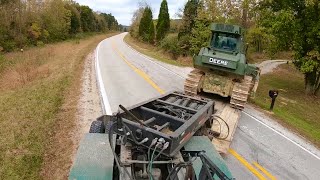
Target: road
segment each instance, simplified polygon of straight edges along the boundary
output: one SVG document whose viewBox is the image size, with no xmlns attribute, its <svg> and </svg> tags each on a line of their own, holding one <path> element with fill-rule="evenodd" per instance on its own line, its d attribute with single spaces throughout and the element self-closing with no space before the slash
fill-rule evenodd
<svg viewBox="0 0 320 180">
<path fill-rule="evenodd" d="M 231 147 L 230 154 L 224 157 L 228 165 L 236 179 L 244 180 L 257 179 L 286 179 L 290 180 L 303 179 L 315 180 L 320 178 L 320 165 L 319 150 L 307 143 L 298 136 L 291 133 L 253 108 L 249 106 L 243 112 Z M 176 90 L 183 90 L 184 79 L 191 69 L 172 66 L 151 59 L 137 52 L 129 47 L 123 40 L 125 33 L 124 33 L 105 40 L 98 45 L 96 52 L 97 76 L 105 109 L 105 113 L 110 114 L 118 111 L 118 105 L 130 106 L 169 91 Z"/>
</svg>

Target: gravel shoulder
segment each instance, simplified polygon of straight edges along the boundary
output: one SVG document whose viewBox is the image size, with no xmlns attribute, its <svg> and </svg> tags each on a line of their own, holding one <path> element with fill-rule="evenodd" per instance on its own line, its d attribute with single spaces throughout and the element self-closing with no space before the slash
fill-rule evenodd
<svg viewBox="0 0 320 180">
<path fill-rule="evenodd" d="M 97 84 L 96 76 L 95 61 L 95 53 L 90 53 L 87 57 L 85 64 L 82 80 L 81 96 L 79 101 L 78 108 L 78 114 L 77 118 L 79 123 L 79 132 L 80 136 L 83 136 L 84 134 L 89 132 L 89 129 L 92 121 L 94 121 L 97 117 L 101 116 L 102 112 L 100 101 L 99 90 Z"/>
</svg>

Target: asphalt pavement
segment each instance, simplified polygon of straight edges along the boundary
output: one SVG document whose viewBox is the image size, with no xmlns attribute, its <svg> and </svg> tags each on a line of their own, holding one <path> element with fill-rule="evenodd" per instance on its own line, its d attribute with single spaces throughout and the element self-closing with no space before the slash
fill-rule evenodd
<svg viewBox="0 0 320 180">
<path fill-rule="evenodd" d="M 236 179 L 244 180 L 257 179 L 283 179 L 294 180 L 298 179 L 305 180 L 307 179 L 314 180 L 320 179 L 320 154 L 318 149 L 309 144 L 299 136 L 292 133 L 250 106 L 248 106 L 243 112 L 231 147 L 230 154 L 224 157 L 229 167 Z M 127 45 L 123 40 L 125 33 L 104 40 L 100 43 L 96 50 L 97 77 L 106 114 L 117 113 L 119 104 L 121 104 L 128 107 L 160 95 L 166 92 L 177 90 L 182 92 L 185 77 L 192 68 L 185 68 L 168 65 L 145 56 L 137 52 Z"/>
</svg>

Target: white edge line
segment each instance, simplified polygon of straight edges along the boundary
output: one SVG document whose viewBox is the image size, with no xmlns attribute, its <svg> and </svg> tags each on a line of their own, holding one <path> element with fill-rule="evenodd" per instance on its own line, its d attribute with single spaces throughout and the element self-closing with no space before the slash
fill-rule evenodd
<svg viewBox="0 0 320 180">
<path fill-rule="evenodd" d="M 244 113 L 260 123 L 270 129 L 278 134 L 289 141 L 296 145 L 313 156 L 320 160 L 320 157 L 319 157 L 315 154 L 304 147 L 298 143 L 292 140 L 281 133 L 273 128 L 269 126 L 255 117 L 251 115 L 246 112 L 243 111 Z M 173 73 L 174 74 L 178 75 L 179 77 L 184 78 L 184 77 L 174 72 L 158 63 L 153 60 L 149 57 L 139 52 L 133 48 L 128 44 L 124 41 L 123 41 L 128 47 L 142 56 L 146 59 L 150 61 L 155 64 L 156 64 L 169 71 Z M 276 62 L 281 63 L 281 62 L 285 63 L 284 60 L 273 60 Z"/>
<path fill-rule="evenodd" d="M 277 130 L 271 127 L 257 118 L 251 115 L 244 111 L 243 112 L 243 113 L 255 120 L 265 126 L 281 136 L 291 142 L 299 147 L 313 156 L 319 160 L 320 160 L 320 157 L 318 156 L 314 153 L 304 147 L 298 143 L 294 141 L 287 137 L 283 134 Z"/>
<path fill-rule="evenodd" d="M 98 84 L 98 86 L 100 93 L 102 108 L 103 114 L 108 115 L 112 115 L 112 111 L 110 105 L 106 92 L 104 84 L 102 79 L 100 67 L 99 58 L 99 50 L 100 46 L 104 40 L 98 44 L 98 45 L 96 49 L 95 58 L 96 76 Z"/>
<path fill-rule="evenodd" d="M 281 133 L 273 128 L 266 124 L 260 120 L 244 111 L 243 110 L 244 114 L 245 114 L 249 116 L 258 122 L 270 129 L 284 138 L 296 145 L 313 156 L 319 160 L 320 160 L 320 157 L 319 157 L 315 154 L 298 143 L 292 140 Z M 170 72 L 177 75 L 182 78 L 184 78 L 184 77 L 172 71 L 158 63 L 153 60 L 149 57 L 139 52 L 133 48 L 123 40 L 124 44 L 131 49 L 139 54 L 146 59 L 157 65 L 163 67 L 161 68 L 165 69 Z"/>
<path fill-rule="evenodd" d="M 159 63 L 155 62 L 158 60 L 151 60 L 153 59 L 143 54 L 136 50 L 124 41 L 124 39 L 122 39 L 123 43 L 129 48 L 140 55 L 141 56 L 147 60 L 155 64 L 168 71 L 178 76 L 183 79 L 185 79 L 185 77 L 184 77 L 179 74 L 178 74 L 171 70 L 165 67 Z"/>
</svg>

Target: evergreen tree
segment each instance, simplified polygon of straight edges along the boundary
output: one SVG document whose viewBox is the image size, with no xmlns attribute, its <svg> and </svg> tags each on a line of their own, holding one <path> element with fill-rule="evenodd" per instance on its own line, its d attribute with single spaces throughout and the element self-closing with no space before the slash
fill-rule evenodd
<svg viewBox="0 0 320 180">
<path fill-rule="evenodd" d="M 194 26 L 196 17 L 197 17 L 197 12 L 198 0 L 188 0 L 188 1 L 185 6 L 184 9 L 181 26 L 178 37 L 180 39 L 184 37 L 182 36 L 187 36 L 191 34 L 191 31 Z"/>
<path fill-rule="evenodd" d="M 192 45 L 190 41 L 191 34 L 193 29 L 195 25 L 195 21 L 197 17 L 197 12 L 198 0 L 188 0 L 184 8 L 182 19 L 178 35 L 179 45 L 181 48 L 181 50 L 182 54 L 186 55 L 190 55 L 190 49 Z"/>
<path fill-rule="evenodd" d="M 148 41 L 150 36 L 150 25 L 152 21 L 152 12 L 150 7 L 146 7 L 144 11 L 143 15 L 140 22 L 139 29 L 139 35 L 144 41 Z"/>
<path fill-rule="evenodd" d="M 163 39 L 170 29 L 170 18 L 168 10 L 168 5 L 166 0 L 163 0 L 161 4 L 160 10 L 159 14 L 158 19 L 156 36 L 157 41 L 161 41 Z"/>
<path fill-rule="evenodd" d="M 191 35 L 189 38 L 190 45 L 189 50 L 190 48 L 190 54 L 195 54 L 199 53 L 200 49 L 203 47 L 209 46 L 208 45 L 208 40 L 211 34 L 210 28 L 209 28 L 211 21 L 210 23 L 207 19 L 203 19 L 200 17 L 198 17 L 195 22 L 195 24 L 193 28 L 192 29 Z"/>
<path fill-rule="evenodd" d="M 152 20 L 150 23 L 149 30 L 150 34 L 149 32 L 149 38 L 148 39 L 149 43 L 153 44 L 154 43 L 155 33 L 155 28 L 154 23 Z"/>
</svg>

